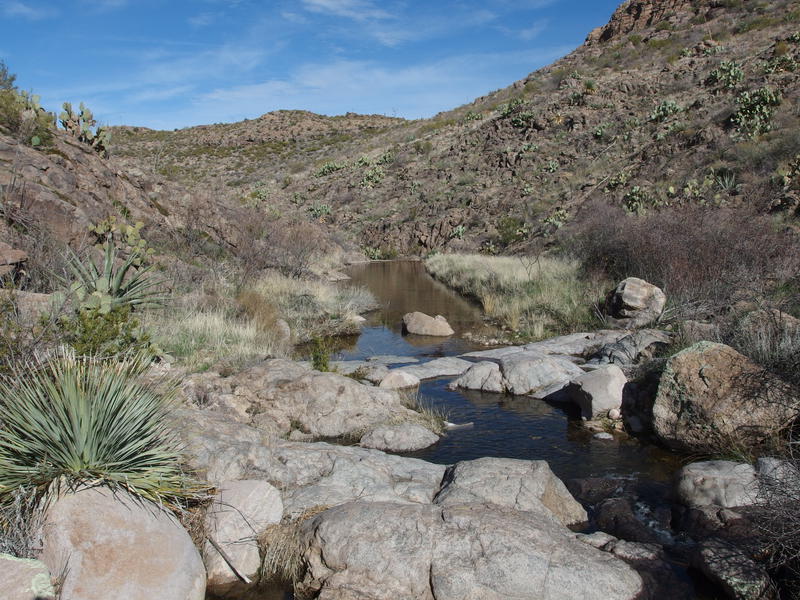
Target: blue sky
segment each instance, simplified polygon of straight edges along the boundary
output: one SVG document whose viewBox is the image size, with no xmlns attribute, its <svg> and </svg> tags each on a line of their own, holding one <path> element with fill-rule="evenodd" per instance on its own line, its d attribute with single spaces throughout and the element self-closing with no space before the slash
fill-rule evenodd
<svg viewBox="0 0 800 600">
<path fill-rule="evenodd" d="M 252 118 L 276 109 L 304 109 L 330 115 L 348 112 L 374 113 L 412 118 L 429 117 L 509 84 L 576 48 L 590 30 L 606 22 L 620 0 L 461 0 L 449 2 L 426 2 L 414 0 L 0 0 L 0 56 L 17 76 L 18 86 L 39 94 L 46 108 L 56 111 L 63 101 L 85 101 L 102 123 L 139 125 L 163 129 Z"/>
</svg>

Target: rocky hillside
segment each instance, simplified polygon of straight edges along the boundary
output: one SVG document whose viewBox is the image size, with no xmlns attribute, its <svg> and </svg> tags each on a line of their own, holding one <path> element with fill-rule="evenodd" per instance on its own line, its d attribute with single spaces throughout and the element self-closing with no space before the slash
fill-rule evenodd
<svg viewBox="0 0 800 600">
<path fill-rule="evenodd" d="M 126 128 L 116 130 L 112 152 L 120 165 L 181 182 L 191 190 L 213 190 L 219 199 L 257 207 L 272 218 L 302 215 L 345 233 L 373 257 L 422 253 L 435 249 L 484 249 L 491 252 L 512 251 L 557 228 L 582 221 L 582 207 L 594 199 L 625 207 L 633 215 L 669 206 L 754 207 L 796 218 L 798 175 L 792 179 L 792 163 L 800 152 L 797 108 L 800 50 L 800 3 L 796 0 L 629 0 L 616 11 L 607 25 L 590 33 L 585 44 L 566 57 L 512 85 L 429 120 L 411 122 L 375 116 L 323 117 L 304 112 L 282 111 L 235 124 L 198 127 L 171 132 Z"/>
</svg>

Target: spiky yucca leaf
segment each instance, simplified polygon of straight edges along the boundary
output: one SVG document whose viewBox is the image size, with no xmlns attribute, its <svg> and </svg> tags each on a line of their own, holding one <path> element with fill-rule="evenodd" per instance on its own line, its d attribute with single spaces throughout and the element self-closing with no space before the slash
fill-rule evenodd
<svg viewBox="0 0 800 600">
<path fill-rule="evenodd" d="M 68 351 L 63 351 L 44 364 L 29 364 L 15 370 L 11 377 L 0 380 L 0 504 L 22 486 L 34 486 L 44 492 L 54 483 L 73 486 L 101 484 L 123 488 L 143 498 L 172 505 L 198 496 L 203 488 L 188 478 L 180 469 L 180 445 L 176 434 L 166 425 L 170 392 L 165 396 L 157 393 L 153 386 L 141 383 L 139 377 L 150 363 L 149 357 L 137 356 L 118 361 L 76 356 Z"/>
</svg>

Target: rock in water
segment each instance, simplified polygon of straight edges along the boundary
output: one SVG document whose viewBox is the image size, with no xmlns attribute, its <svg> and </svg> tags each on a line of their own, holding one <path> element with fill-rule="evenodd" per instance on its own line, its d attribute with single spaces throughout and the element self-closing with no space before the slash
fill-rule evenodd
<svg viewBox="0 0 800 600">
<path fill-rule="evenodd" d="M 454 389 L 459 388 L 489 392 L 502 393 L 505 389 L 503 378 L 498 363 L 484 361 L 471 366 L 462 376 L 449 384 L 447 388 Z"/>
<path fill-rule="evenodd" d="M 207 516 L 206 527 L 208 534 L 223 550 L 239 573 L 255 581 L 261 564 L 257 538 L 272 524 L 279 523 L 283 514 L 283 507 L 280 492 L 267 482 L 256 480 L 241 480 L 222 483 Z M 219 552 L 210 542 L 205 542 L 204 555 L 207 572 L 207 588 L 218 595 L 239 587 L 240 580 Z"/>
<path fill-rule="evenodd" d="M 506 600 L 510 598 L 547 598 L 551 600 L 633 600 L 642 589 L 642 581 L 638 574 L 622 561 L 575 539 L 574 534 L 545 512 L 517 511 L 489 505 L 469 504 L 446 506 L 385 503 L 348 503 L 325 511 L 305 522 L 301 534 L 308 568 L 300 587 L 300 592 L 328 599 L 386 600 L 390 599 L 483 600 Z"/>
<path fill-rule="evenodd" d="M 444 337 L 453 335 L 455 333 L 443 316 L 439 315 L 432 317 L 420 312 L 414 312 L 405 314 L 402 319 L 404 332 L 417 335 L 436 336 Z"/>
<path fill-rule="evenodd" d="M 609 315 L 611 324 L 618 327 L 627 328 L 634 328 L 646 326 L 654 321 L 661 315 L 667 298 L 661 289 L 641 279 L 634 277 L 629 277 L 618 284 L 616 288 L 610 293 L 606 303 L 606 311 Z"/>
<path fill-rule="evenodd" d="M 380 381 L 379 387 L 386 389 L 399 389 L 414 388 L 420 386 L 420 379 L 412 374 L 397 370 L 386 373 L 388 374 Z"/>
<path fill-rule="evenodd" d="M 365 434 L 359 442 L 362 447 L 395 452 L 411 452 L 429 447 L 439 441 L 439 436 L 418 424 L 407 423 L 405 424 L 379 426 Z"/>
<path fill-rule="evenodd" d="M 2 590 L 4 600 L 55 600 L 56 596 L 48 569 L 45 564 L 37 560 L 24 559 L 0 553 L 0 590 Z"/>
<path fill-rule="evenodd" d="M 775 376 L 765 371 L 749 359 L 728 346 L 710 342 L 700 342 L 669 358 L 662 374 L 653 408 L 653 428 L 659 439 L 671 448 L 686 451 L 708 451 L 731 440 L 744 445 L 755 445 L 784 428 L 796 415 L 800 394 L 790 386 Z"/>
<path fill-rule="evenodd" d="M 612 364 L 584 374 L 572 381 L 568 387 L 568 391 L 574 403 L 580 406 L 582 417 L 590 420 L 608 415 L 610 411 L 621 409 L 623 397 L 623 389 L 627 381 L 625 374 L 618 366 Z"/>
<path fill-rule="evenodd" d="M 526 351 L 509 355 L 500 360 L 500 366 L 504 377 L 506 390 L 515 395 L 535 394 L 541 392 L 552 392 L 564 387 L 573 379 L 583 375 L 584 371 L 569 360 L 563 357 L 547 355 L 534 351 Z"/>
<path fill-rule="evenodd" d="M 60 600 L 107 600 L 111 597 L 130 600 L 203 600 L 205 596 L 206 573 L 201 558 L 190 537 L 173 515 L 151 503 L 135 499 L 123 491 L 112 492 L 108 489 L 96 487 L 65 495 L 53 503 L 48 510 L 43 533 L 43 547 L 41 559 L 53 573 L 65 573 Z"/>
</svg>

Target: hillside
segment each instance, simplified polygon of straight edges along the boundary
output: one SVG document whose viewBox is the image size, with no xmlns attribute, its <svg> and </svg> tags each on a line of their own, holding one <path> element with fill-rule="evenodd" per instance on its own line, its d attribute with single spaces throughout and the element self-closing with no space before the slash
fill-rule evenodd
<svg viewBox="0 0 800 600">
<path fill-rule="evenodd" d="M 483 249 L 489 252 L 512 251 L 560 227 L 582 221 L 581 207 L 592 201 L 608 202 L 636 213 L 667 206 L 744 206 L 796 216 L 797 194 L 788 178 L 791 162 L 800 151 L 797 104 L 800 51 L 800 3 L 796 0 L 669 0 L 636 0 L 623 3 L 607 25 L 589 34 L 586 43 L 566 57 L 512 85 L 428 120 L 410 122 L 382 117 L 326 117 L 284 110 L 249 121 L 166 132 L 127 128 L 116 130 L 112 151 L 116 161 L 181 182 L 191 190 L 211 190 L 222 199 L 253 205 L 273 216 L 303 215 L 344 233 L 374 256 L 425 253 L 433 249 Z"/>
</svg>

